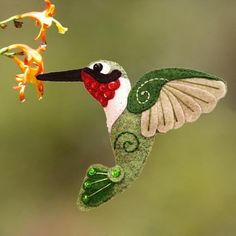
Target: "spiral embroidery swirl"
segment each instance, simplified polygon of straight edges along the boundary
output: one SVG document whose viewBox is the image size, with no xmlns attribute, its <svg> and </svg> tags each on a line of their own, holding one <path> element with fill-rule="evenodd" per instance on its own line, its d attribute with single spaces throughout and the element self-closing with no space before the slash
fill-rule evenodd
<svg viewBox="0 0 236 236">
<path fill-rule="evenodd" d="M 136 99 L 138 103 L 142 105 L 146 103 L 150 100 L 151 95 L 149 91 L 147 90 L 142 91 L 140 92 L 141 89 L 146 85 L 151 82 L 156 81 L 167 81 L 166 79 L 162 78 L 154 78 L 149 80 L 148 80 L 144 82 L 144 83 L 139 86 L 136 92 Z M 140 98 L 145 98 L 145 100 L 143 101 L 140 100 Z"/>
<path fill-rule="evenodd" d="M 116 138 L 116 139 L 114 143 L 114 149 L 120 148 L 124 149 L 126 153 L 132 153 L 138 150 L 139 148 L 140 142 L 138 138 L 134 133 L 130 132 L 126 131 L 128 132 L 123 132 L 119 134 Z"/>
</svg>

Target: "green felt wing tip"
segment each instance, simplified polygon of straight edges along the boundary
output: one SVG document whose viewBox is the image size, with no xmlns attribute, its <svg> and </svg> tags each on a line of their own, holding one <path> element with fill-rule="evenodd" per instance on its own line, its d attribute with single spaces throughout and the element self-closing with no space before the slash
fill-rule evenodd
<svg viewBox="0 0 236 236">
<path fill-rule="evenodd" d="M 112 168 L 110 168 L 100 165 L 92 165 L 88 170 L 81 189 L 78 201 L 78 207 L 82 210 L 87 210 L 91 208 L 96 207 L 107 201 L 114 196 L 114 188 L 115 184 L 119 182 L 123 179 L 124 175 L 122 168 L 120 166 L 116 166 Z"/>
<path fill-rule="evenodd" d="M 177 80 L 191 78 L 202 78 L 212 80 L 219 80 L 223 81 L 223 79 L 206 73 L 188 69 L 168 68 L 167 69 L 163 69 L 150 72 L 144 75 L 136 84 L 132 89 L 129 95 L 127 108 L 129 112 L 139 114 L 147 110 L 153 106 L 157 101 L 159 97 L 160 92 L 163 86 L 168 82 L 173 80 Z"/>
</svg>

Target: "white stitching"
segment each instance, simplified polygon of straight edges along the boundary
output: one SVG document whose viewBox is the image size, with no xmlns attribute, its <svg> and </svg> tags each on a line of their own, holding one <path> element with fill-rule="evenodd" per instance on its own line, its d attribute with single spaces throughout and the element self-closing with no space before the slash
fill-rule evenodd
<svg viewBox="0 0 236 236">
<path fill-rule="evenodd" d="M 136 92 L 136 99 L 138 103 L 142 105 L 146 103 L 150 98 L 150 93 L 146 90 L 147 91 L 142 91 L 141 94 L 141 96 L 144 96 L 146 93 L 147 95 L 148 96 L 146 100 L 142 102 L 142 101 L 139 100 L 139 93 L 140 89 L 148 83 L 153 81 L 160 80 L 164 81 L 168 81 L 167 79 L 163 78 L 154 78 L 152 79 L 151 79 L 147 81 L 146 81 L 138 87 L 137 91 Z"/>
</svg>

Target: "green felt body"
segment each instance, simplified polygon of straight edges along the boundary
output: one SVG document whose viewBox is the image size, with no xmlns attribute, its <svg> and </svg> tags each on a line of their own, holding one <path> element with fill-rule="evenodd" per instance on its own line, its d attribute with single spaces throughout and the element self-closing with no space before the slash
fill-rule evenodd
<svg viewBox="0 0 236 236">
<path fill-rule="evenodd" d="M 143 168 L 148 156 L 151 152 L 155 137 L 147 138 L 141 135 L 141 128 L 140 124 L 141 120 L 141 115 L 132 114 L 127 109 L 123 114 L 117 121 L 113 127 L 110 138 L 111 138 L 111 143 L 113 147 L 116 163 L 122 167 L 125 173 L 124 179 L 122 181 L 119 185 L 115 186 L 116 191 L 121 191 L 128 187 L 140 174 Z"/>
<path fill-rule="evenodd" d="M 212 80 L 223 80 L 219 78 L 205 73 L 192 70 L 173 68 L 175 69 L 165 69 L 153 71 L 144 75 L 132 89 L 129 95 L 127 109 L 124 111 L 113 125 L 110 135 L 110 138 L 116 163 L 118 167 L 119 172 L 116 177 L 116 171 L 113 177 L 112 174 L 115 167 L 110 168 L 100 165 L 94 165 L 89 168 L 79 195 L 78 204 L 79 208 L 83 210 L 88 210 L 92 208 L 97 207 L 110 199 L 118 193 L 123 192 L 132 182 L 138 178 L 151 151 L 154 142 L 155 136 L 147 137 L 141 134 L 141 122 L 142 112 L 143 112 L 151 108 L 158 100 L 162 87 L 168 82 L 175 80 L 194 78 L 202 78 Z M 97 173 L 90 175 L 91 169 L 92 167 L 92 173 L 95 169 Z M 87 182 L 94 184 L 85 186 Z"/>
<path fill-rule="evenodd" d="M 150 138 L 146 138 L 141 135 L 141 128 L 140 124 L 141 120 L 141 115 L 131 113 L 126 109 L 113 126 L 110 136 L 112 146 L 116 162 L 116 164 L 120 166 L 124 175 L 121 181 L 116 183 L 112 183 L 108 188 L 103 190 L 97 194 L 91 197 L 90 201 L 85 204 L 82 200 L 84 194 L 90 194 L 91 190 L 87 191 L 83 188 L 82 188 L 79 196 L 78 203 L 79 208 L 83 210 L 87 210 L 91 208 L 96 207 L 103 203 L 107 201 L 117 194 L 125 190 L 132 182 L 138 178 L 141 173 L 148 156 L 150 154 L 154 141 L 155 137 Z M 93 165 L 92 167 L 96 168 L 99 167 L 103 170 L 106 168 L 108 173 L 109 168 L 99 165 Z M 99 190 L 96 187 L 92 192 Z M 84 181 L 84 182 L 88 180 L 87 176 Z"/>
</svg>

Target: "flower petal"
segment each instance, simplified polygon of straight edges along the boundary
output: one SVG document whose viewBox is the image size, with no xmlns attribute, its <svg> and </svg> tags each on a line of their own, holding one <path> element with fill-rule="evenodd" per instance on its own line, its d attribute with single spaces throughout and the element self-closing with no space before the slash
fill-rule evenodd
<svg viewBox="0 0 236 236">
<path fill-rule="evenodd" d="M 62 34 L 65 34 L 68 30 L 68 28 L 62 26 L 61 23 L 54 18 L 53 18 L 52 22 L 53 21 L 56 25 L 58 29 L 58 32 Z"/>
</svg>

